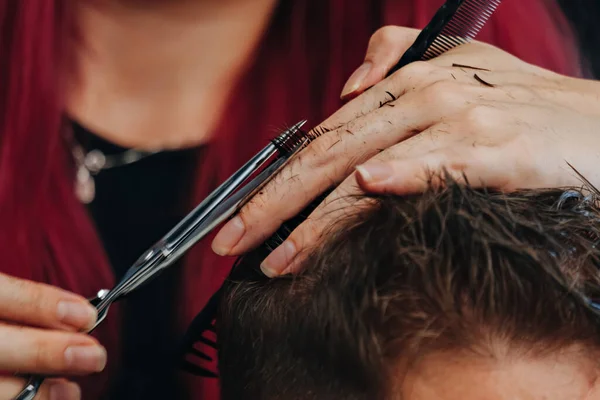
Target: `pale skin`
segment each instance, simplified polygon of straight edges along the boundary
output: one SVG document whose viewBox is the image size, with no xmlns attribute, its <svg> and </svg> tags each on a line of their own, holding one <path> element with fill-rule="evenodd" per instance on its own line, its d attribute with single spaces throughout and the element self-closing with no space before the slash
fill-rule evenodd
<svg viewBox="0 0 600 400">
<path fill-rule="evenodd" d="M 468 352 L 448 351 L 425 356 L 405 374 L 400 373 L 401 378 L 395 391 L 398 399 L 407 400 L 593 400 L 600 399 L 600 383 L 598 379 L 599 370 L 597 362 L 585 356 L 584 349 L 574 347 L 538 357 L 534 357 L 521 353 L 485 356 Z"/>
<path fill-rule="evenodd" d="M 352 98 L 372 85 L 376 85 L 351 101 L 320 125 L 331 130 L 315 140 L 229 222 L 222 229 L 213 242 L 213 250 L 222 255 L 239 255 L 260 244 L 278 228 L 281 222 L 293 217 L 318 195 L 333 185 L 336 189 L 289 238 L 266 258 L 261 267 L 268 277 L 296 271 L 306 253 L 316 242 L 324 229 L 348 210 L 347 205 L 356 205 L 352 195 L 368 192 L 404 194 L 421 192 L 426 186 L 431 173 L 446 170 L 459 181 L 466 177 L 472 186 L 486 186 L 502 190 L 577 185 L 581 183 L 568 162 L 593 183 L 600 184 L 600 82 L 565 77 L 528 64 L 492 46 L 474 43 L 453 50 L 431 61 L 413 63 L 382 81 L 387 72 L 418 34 L 416 30 L 387 26 L 373 36 L 365 59 L 371 66 L 368 74 L 362 66 L 346 86 L 343 97 Z"/>
<path fill-rule="evenodd" d="M 84 43 L 77 47 L 78 65 L 75 78 L 70 81 L 67 103 L 67 110 L 70 115 L 104 138 L 122 146 L 150 150 L 174 149 L 200 145 L 209 140 L 213 130 L 219 121 L 236 82 L 247 66 L 248 60 L 262 36 L 276 4 L 277 0 L 184 0 L 172 1 L 107 0 L 99 2 L 79 2 L 78 22 L 84 31 Z"/>
</svg>

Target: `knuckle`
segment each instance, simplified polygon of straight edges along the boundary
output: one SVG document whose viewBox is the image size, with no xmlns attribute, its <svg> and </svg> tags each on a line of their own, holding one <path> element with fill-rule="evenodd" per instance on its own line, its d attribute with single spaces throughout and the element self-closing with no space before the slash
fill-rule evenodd
<svg viewBox="0 0 600 400">
<path fill-rule="evenodd" d="M 32 350 L 31 359 L 29 363 L 31 368 L 32 368 L 36 371 L 60 371 L 64 369 L 64 358 L 61 352 L 61 343 L 48 338 L 40 337 L 34 341 Z"/>
<path fill-rule="evenodd" d="M 433 65 L 424 61 L 416 61 L 402 68 L 393 75 L 395 80 L 402 82 L 407 83 L 412 81 L 417 82 L 421 80 L 432 73 L 432 71 L 437 68 Z"/>
<path fill-rule="evenodd" d="M 469 167 L 471 165 L 472 159 L 467 157 L 463 154 L 459 156 L 458 154 L 453 154 L 446 157 L 444 164 L 446 170 L 452 174 L 455 178 L 459 178 Z"/>
<path fill-rule="evenodd" d="M 518 100 L 525 103 L 529 103 L 534 102 L 541 99 L 539 92 L 539 88 L 534 89 L 531 87 L 520 85 L 505 85 L 505 87 L 503 86 L 507 94 L 513 101 Z"/>
<path fill-rule="evenodd" d="M 315 161 L 317 166 L 327 164 L 332 156 L 336 147 L 341 145 L 344 139 L 337 131 L 324 135 L 320 136 L 311 143 L 308 148 L 309 151 L 305 157 L 311 157 Z M 352 130 L 353 121 L 346 125 Z M 301 160 L 300 156 L 297 160 Z"/>
<path fill-rule="evenodd" d="M 2 305 L 4 310 L 2 314 L 9 318 L 19 315 L 26 316 L 27 319 L 39 322 L 42 322 L 48 318 L 48 314 L 44 311 L 49 308 L 49 304 L 53 300 L 43 285 L 30 281 L 15 279 L 10 281 L 10 287 L 4 287 L 5 294 L 3 297 L 6 302 Z"/>
<path fill-rule="evenodd" d="M 538 152 L 529 152 L 529 150 L 535 149 L 539 147 L 539 142 L 537 142 L 537 137 L 534 135 L 520 133 L 517 129 L 514 129 L 511 134 L 509 138 L 506 138 L 506 145 L 518 152 L 527 152 L 531 154 L 535 154 Z"/>
<path fill-rule="evenodd" d="M 461 122 L 463 129 L 467 130 L 467 133 L 474 134 L 482 133 L 483 131 L 487 131 L 491 126 L 500 122 L 498 116 L 499 110 L 489 105 L 477 104 L 467 109 L 464 114 Z"/>
<path fill-rule="evenodd" d="M 369 45 L 372 46 L 379 46 L 383 44 L 391 44 L 395 43 L 397 36 L 397 27 L 390 25 L 379 28 L 371 37 Z"/>
<path fill-rule="evenodd" d="M 56 304 L 58 302 L 50 296 L 47 290 L 40 285 L 31 285 L 28 289 L 28 294 L 29 302 L 27 303 L 30 308 L 30 312 L 36 317 L 43 319 L 49 315 L 43 311 L 50 307 L 50 303 Z"/>
<path fill-rule="evenodd" d="M 309 238 L 308 242 L 313 243 L 317 241 L 321 237 L 323 230 L 324 225 L 323 224 L 327 222 L 322 216 L 317 220 L 315 220 L 314 217 L 308 219 L 307 223 L 308 225 L 304 235 Z"/>
<path fill-rule="evenodd" d="M 424 105 L 444 108 L 453 107 L 460 103 L 461 85 L 453 81 L 440 80 L 433 83 L 423 89 L 422 98 Z"/>
<path fill-rule="evenodd" d="M 265 221 L 265 215 L 269 216 L 268 220 L 273 221 L 280 218 L 278 216 L 284 213 L 278 204 L 289 204 L 288 196 L 293 189 L 299 182 L 295 181 L 300 178 L 292 170 L 293 164 L 298 162 L 298 159 L 291 161 L 290 165 L 275 175 L 267 184 L 248 200 L 238 213 L 238 215 L 242 220 L 247 230 L 252 231 L 256 230 L 256 233 L 262 233 L 266 226 Z"/>
<path fill-rule="evenodd" d="M 320 237 L 321 231 L 321 225 L 316 221 L 314 216 L 311 215 L 292 233 L 288 239 L 292 241 L 297 249 L 301 249 L 305 251 Z"/>
<path fill-rule="evenodd" d="M 457 149 L 451 149 L 437 155 L 437 160 L 428 166 L 429 179 L 434 187 L 442 187 L 446 185 L 448 180 L 449 179 L 457 182 L 464 183 L 465 175 L 472 165 L 473 160 L 470 156 L 466 157 L 464 151 L 459 152 Z"/>
<path fill-rule="evenodd" d="M 55 366 L 58 361 L 59 357 L 53 357 L 52 352 L 52 343 L 47 340 L 41 339 L 37 339 L 33 344 L 31 350 L 30 359 L 25 361 L 28 367 L 35 371 L 45 371 L 56 370 Z M 53 358 L 58 360 L 52 362 Z"/>
<path fill-rule="evenodd" d="M 242 208 L 239 214 L 245 223 L 256 219 L 264 214 L 273 211 L 268 209 L 273 206 L 273 199 L 277 196 L 285 196 L 290 188 L 296 181 L 299 177 L 294 171 L 301 168 L 306 156 L 306 150 L 297 154 L 283 169 L 279 171 L 256 193 L 250 198 Z M 285 188 L 284 192 L 280 188 Z"/>
<path fill-rule="evenodd" d="M 261 191 L 248 200 L 244 207 L 240 211 L 238 215 L 242 220 L 245 226 L 249 228 L 253 228 L 253 223 L 257 218 L 259 219 L 261 214 L 265 213 L 268 206 L 267 193 L 270 193 L 272 190 L 270 185 L 266 185 Z"/>
<path fill-rule="evenodd" d="M 326 154 L 327 150 L 330 146 L 331 145 L 329 139 L 328 141 L 328 136 L 321 136 L 312 142 L 309 146 L 310 152 L 314 154 L 315 156 L 320 157 Z"/>
</svg>

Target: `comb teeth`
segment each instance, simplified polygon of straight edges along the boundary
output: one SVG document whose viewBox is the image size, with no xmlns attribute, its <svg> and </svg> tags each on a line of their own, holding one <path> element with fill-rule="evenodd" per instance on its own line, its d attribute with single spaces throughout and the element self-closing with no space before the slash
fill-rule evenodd
<svg viewBox="0 0 600 400">
<path fill-rule="evenodd" d="M 197 376 L 210 377 L 218 377 L 217 373 L 210 370 L 211 369 L 207 366 L 213 363 L 214 359 L 205 352 L 196 347 L 208 346 L 210 348 L 217 349 L 217 344 L 214 340 L 208 339 L 205 335 L 209 332 L 216 332 L 213 321 L 209 326 L 205 326 L 198 334 L 200 334 L 195 338 L 195 342 L 188 344 L 184 357 L 181 361 L 181 368 L 186 371 Z"/>
<path fill-rule="evenodd" d="M 275 138 L 271 141 L 277 148 L 282 155 L 286 155 L 294 152 L 300 147 L 304 145 L 308 142 L 308 137 L 306 133 L 300 129 L 307 121 L 303 120 L 294 125 Z"/>
<path fill-rule="evenodd" d="M 189 354 L 197 357 L 203 360 L 208 361 L 213 361 L 212 357 L 211 357 L 205 353 L 199 350 L 194 347 L 193 346 L 190 350 L 189 348 Z"/>
<path fill-rule="evenodd" d="M 423 57 L 424 61 L 438 56 L 453 48 L 469 42 L 474 39 L 500 4 L 502 0 L 465 0 L 458 8 L 452 17 L 428 48 Z"/>
<path fill-rule="evenodd" d="M 197 365 L 186 360 L 183 360 L 181 366 L 183 370 L 193 375 L 202 377 L 211 378 L 217 378 L 218 374 L 206 368 L 201 367 Z"/>
<path fill-rule="evenodd" d="M 218 344 L 214 339 L 216 335 L 215 318 L 222 291 L 220 288 L 210 299 L 203 309 L 194 319 L 191 323 L 181 343 L 181 354 L 180 367 L 184 370 L 194 375 L 213 378 L 218 377 L 218 372 L 212 371 L 216 369 L 215 350 L 217 350 Z"/>
</svg>

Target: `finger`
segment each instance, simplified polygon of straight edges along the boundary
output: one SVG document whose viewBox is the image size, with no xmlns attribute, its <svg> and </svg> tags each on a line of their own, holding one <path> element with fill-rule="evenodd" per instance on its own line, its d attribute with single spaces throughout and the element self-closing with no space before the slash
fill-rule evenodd
<svg viewBox="0 0 600 400">
<path fill-rule="evenodd" d="M 369 164 L 373 161 L 385 161 L 420 157 L 438 149 L 467 146 L 473 149 L 509 143 L 518 135 L 523 115 L 533 115 L 537 110 L 529 105 L 517 103 L 510 103 L 502 100 L 507 98 L 501 92 L 488 96 L 493 101 L 482 100 L 484 96 L 476 93 L 482 93 L 486 90 L 474 89 L 473 95 L 481 100 L 475 104 L 469 104 L 462 110 L 455 112 L 448 116 L 441 122 L 436 123 L 424 130 L 394 145 L 387 148 L 369 160 Z"/>
<path fill-rule="evenodd" d="M 325 230 L 353 215 L 363 207 L 368 207 L 370 201 L 366 200 L 360 195 L 364 194 L 356 182 L 354 175 L 351 175 L 315 209 L 307 219 L 291 233 L 285 241 L 266 257 L 261 264 L 261 271 L 270 278 L 283 274 L 298 272 L 306 256 L 322 236 Z"/>
<path fill-rule="evenodd" d="M 9 371 L 19 371 L 19 373 L 28 373 L 58 375 L 84 374 L 98 372 L 104 369 L 107 357 L 105 349 L 92 337 L 85 334 L 60 331 L 55 331 L 1 324 L 0 329 L 0 370 Z"/>
<path fill-rule="evenodd" d="M 473 41 L 473 42 L 456 47 L 430 60 L 431 63 L 444 66 L 450 66 L 455 64 L 468 66 L 495 71 L 516 71 L 529 73 L 544 70 L 539 67 L 529 64 L 510 54 L 492 45 L 483 42 Z"/>
<path fill-rule="evenodd" d="M 351 173 L 356 165 L 441 121 L 463 116 L 464 124 L 456 129 L 481 137 L 483 133 L 496 129 L 495 125 L 505 128 L 510 112 L 498 113 L 505 105 L 501 101 L 514 101 L 511 94 L 507 91 L 476 84 L 468 85 L 452 80 L 443 80 L 434 83 L 417 92 L 409 92 L 395 101 L 353 121 L 339 129 L 324 134 L 315 140 L 302 152 L 256 196 L 247 204 L 235 218 L 223 227 L 213 242 L 213 250 L 222 255 L 239 255 L 261 243 L 278 228 L 281 223 L 297 214 L 319 194 L 340 182 Z"/>
<path fill-rule="evenodd" d="M 78 385 L 63 379 L 47 379 L 41 386 L 34 400 L 81 400 L 81 391 Z M 26 384 L 26 380 L 14 377 L 2 377 L 0 380 L 0 400 L 12 400 L 23 390 Z"/>
<path fill-rule="evenodd" d="M 424 94 L 411 93 L 393 102 L 394 107 L 382 107 L 365 116 L 360 117 L 341 128 L 323 135 L 312 142 L 305 150 L 300 153 L 246 205 L 242 209 L 238 215 L 224 226 L 213 241 L 213 250 L 221 255 L 239 255 L 261 243 L 278 228 L 282 222 L 294 216 L 322 192 L 341 182 L 354 170 L 354 166 L 367 160 L 381 151 L 409 137 L 426 129 L 441 119 L 459 112 L 470 104 L 465 91 L 458 91 L 451 87 L 434 86 Z"/>
<path fill-rule="evenodd" d="M 471 185 L 478 187 L 484 185 L 503 190 L 513 190 L 519 187 L 535 188 L 553 184 L 544 179 L 544 174 L 550 174 L 550 170 L 559 168 L 559 164 L 548 164 L 543 152 L 535 151 L 537 145 L 532 145 L 535 135 L 540 134 L 545 138 L 546 131 L 560 122 L 549 122 L 552 118 L 553 108 L 515 103 L 494 102 L 487 104 L 480 104 L 470 108 L 450 122 L 445 127 L 440 124 L 433 126 L 419 136 L 394 146 L 386 151 L 388 161 L 382 162 L 381 156 L 357 168 L 358 182 L 363 190 L 379 193 L 409 194 L 423 192 L 431 182 L 432 172 L 434 181 L 439 178 L 439 174 L 443 169 L 456 179 L 468 178 Z M 536 131 L 529 124 L 524 132 L 524 121 L 536 124 Z M 440 136 L 439 132 L 450 132 L 449 136 Z M 549 147 L 546 153 L 551 151 Z"/>
<path fill-rule="evenodd" d="M 383 107 L 366 116 L 361 117 L 339 129 L 325 134 L 315 140 L 302 152 L 256 196 L 244 206 L 238 215 L 224 226 L 213 241 L 213 250 L 221 255 L 239 255 L 263 242 L 285 221 L 298 213 L 319 194 L 341 182 L 353 171 L 354 167 L 390 147 L 434 125 L 439 121 L 461 115 L 472 106 L 473 98 L 481 97 L 481 91 L 489 89 L 473 85 L 467 90 L 457 90 L 455 82 L 445 81 L 432 85 L 421 93 L 412 92 L 391 103 L 394 107 Z M 492 107 L 478 109 L 464 118 L 471 124 L 457 129 L 477 133 L 479 128 L 486 132 L 490 121 L 498 121 L 496 115 L 485 112 Z M 436 133 L 444 136 L 443 123 Z"/>
<path fill-rule="evenodd" d="M 418 36 L 419 31 L 415 29 L 393 26 L 382 27 L 372 35 L 366 54 L 364 62 L 352 75 L 348 80 L 342 91 L 341 98 L 344 100 L 348 100 L 357 96 L 370 87 L 383 80 L 390 69 L 396 64 L 403 54 L 412 44 Z"/>
<path fill-rule="evenodd" d="M 501 138 L 502 144 L 511 142 L 513 135 L 503 133 L 503 129 L 516 129 L 515 123 L 509 116 L 517 114 L 516 110 L 519 105 L 498 102 L 490 104 L 483 104 L 470 108 L 447 123 L 439 123 L 416 135 L 381 152 L 365 165 L 357 167 L 357 178 L 364 189 L 371 189 L 367 185 L 372 184 L 381 193 L 392 193 L 403 194 L 420 192 L 431 186 L 436 187 L 444 184 L 444 178 L 448 175 L 459 182 L 471 176 L 476 186 L 487 185 L 506 189 L 509 182 L 515 182 L 517 162 L 513 162 L 509 167 L 505 166 L 506 158 L 500 161 L 497 138 Z M 362 192 L 358 189 L 354 176 L 351 176 L 327 197 L 326 201 L 319 205 L 306 221 L 297 227 L 283 244 L 272 252 L 263 262 L 261 266 L 264 273 L 269 277 L 296 271 L 301 267 L 306 253 L 323 235 L 323 231 L 349 213 L 354 214 L 363 202 L 356 202 L 357 196 Z M 395 193 L 392 189 L 397 187 L 395 165 L 406 165 L 397 160 L 411 160 L 410 168 L 404 168 L 401 178 L 411 177 L 409 182 L 402 181 L 403 185 Z M 386 160 L 393 160 L 387 163 L 381 161 Z M 518 174 L 523 175 L 522 168 Z"/>
<path fill-rule="evenodd" d="M 354 176 L 350 176 L 327 197 L 324 202 L 317 207 L 311 215 L 290 234 L 288 238 L 263 261 L 261 268 L 265 275 L 272 277 L 292 272 L 297 272 L 306 254 L 319 239 L 323 235 L 323 231 L 348 215 L 352 215 L 364 202 L 357 200 L 362 192 L 359 188 Z M 380 153 L 372 159 L 379 160 L 409 158 L 418 154 L 424 154 L 439 148 L 444 148 L 450 145 L 459 143 L 468 138 L 468 133 L 458 129 L 446 123 L 440 123 Z M 377 176 L 378 163 L 369 161 L 366 165 L 371 167 L 371 173 Z M 356 168 L 365 175 L 369 173 L 360 166 Z M 383 172 L 387 173 L 389 168 L 386 163 L 382 163 L 386 168 Z"/>
<path fill-rule="evenodd" d="M 318 126 L 311 133 L 327 130 L 335 129 L 375 110 L 385 104 L 395 100 L 409 91 L 413 91 L 430 85 L 438 81 L 452 79 L 450 70 L 447 68 L 443 68 L 423 62 L 418 62 L 410 65 L 397 74 L 393 80 L 388 79 L 375 85 L 369 90 L 347 103 Z"/>
<path fill-rule="evenodd" d="M 70 330 L 88 329 L 96 322 L 96 311 L 86 299 L 69 292 L 48 285 L 20 279 L 4 274 L 0 274 L 0 320 L 5 320 L 43 327 Z"/>
<path fill-rule="evenodd" d="M 487 71 L 469 70 L 462 67 L 457 67 L 462 73 L 469 74 L 469 78 L 476 78 L 480 84 L 495 89 L 485 95 L 486 99 L 493 92 L 500 92 L 505 94 L 503 101 L 514 103 L 533 104 L 544 106 L 551 106 L 570 109 L 577 112 L 592 115 L 598 115 L 599 111 L 594 105 L 595 93 L 579 93 L 573 95 L 570 79 L 545 70 L 536 71 L 527 73 L 516 71 Z"/>
<path fill-rule="evenodd" d="M 375 110 L 409 93 L 422 91 L 443 81 L 454 83 L 453 90 L 463 90 L 457 85 L 474 86 L 483 86 L 491 88 L 497 85 L 501 87 L 498 91 L 508 90 L 502 86 L 508 82 L 501 77 L 485 75 L 487 71 L 436 65 L 430 62 L 414 62 L 399 70 L 391 77 L 377 84 L 367 91 L 346 104 L 310 132 L 316 137 L 326 131 L 335 129 Z M 488 80 L 495 83 L 485 85 Z M 531 83 L 527 83 L 528 88 Z"/>
<path fill-rule="evenodd" d="M 501 152 L 493 148 L 479 148 L 475 153 L 467 146 L 459 146 L 436 150 L 424 156 L 385 162 L 375 162 L 366 164 L 357 168 L 357 181 L 362 189 L 371 193 L 404 195 L 421 193 L 432 187 L 438 187 L 444 184 L 444 178 L 447 174 L 458 182 L 468 181 L 472 187 L 486 187 L 507 190 L 515 189 L 508 184 L 515 181 L 513 176 L 516 170 L 507 165 L 506 156 L 501 156 Z"/>
<path fill-rule="evenodd" d="M 390 70 L 395 66 L 405 52 L 415 41 L 420 31 L 415 29 L 396 26 L 387 26 L 378 30 L 371 38 L 364 62 L 350 77 L 343 88 L 341 96 L 342 100 L 349 100 L 356 97 L 369 88 L 385 79 Z M 433 65 L 451 66 L 455 65 L 467 65 L 472 64 L 484 69 L 495 67 L 504 70 L 521 70 L 534 71 L 536 67 L 525 63 L 513 56 L 493 46 L 478 42 L 473 42 L 458 47 L 447 52 L 440 56 L 429 61 Z"/>
</svg>

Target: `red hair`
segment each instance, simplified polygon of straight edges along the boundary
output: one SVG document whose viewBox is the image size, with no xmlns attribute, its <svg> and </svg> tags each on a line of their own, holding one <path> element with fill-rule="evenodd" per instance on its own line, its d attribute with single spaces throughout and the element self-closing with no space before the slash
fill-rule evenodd
<svg viewBox="0 0 600 400">
<path fill-rule="evenodd" d="M 113 275 L 89 217 L 74 195 L 74 172 L 70 152 L 61 135 L 64 122 L 63 101 L 63 84 L 69 65 L 73 29 L 70 0 L 0 0 L 0 161 L 0 237 L 1 271 L 12 275 L 50 283 L 87 296 L 113 284 Z M 283 126 L 307 117 L 313 124 L 323 119 L 340 105 L 339 97 L 344 81 L 361 62 L 370 36 L 378 27 L 389 24 L 423 27 L 443 0 L 400 1 L 299 0 L 282 2 L 246 76 L 240 81 L 212 144 L 200 152 L 198 176 L 193 202 L 200 199 L 238 167 Z M 504 48 L 526 60 L 566 74 L 578 74 L 578 61 L 568 26 L 555 7 L 542 0 L 505 0 L 479 38 Z M 231 260 L 217 257 L 209 251 L 209 240 L 205 240 L 191 254 L 187 262 L 193 266 L 184 270 L 186 287 L 182 288 L 182 326 L 192 318 L 227 273 Z M 109 318 L 95 334 L 109 349 L 110 367 L 118 363 L 118 317 L 112 309 Z M 84 380 L 84 399 L 95 399 L 108 384 L 109 375 L 105 373 Z M 216 383 L 197 380 L 208 399 L 216 389 Z"/>
<path fill-rule="evenodd" d="M 0 236 L 1 272 L 29 279 L 50 283 L 90 297 L 99 289 L 113 287 L 114 279 L 98 238 L 84 208 L 74 195 L 74 172 L 70 152 L 60 134 L 63 127 L 63 83 L 70 58 L 69 45 L 73 29 L 70 0 L 53 0 L 23 1 L 1 0 L 0 5 L 0 79 L 2 83 L 0 89 L 0 215 L 1 227 Z M 94 335 L 112 349 L 112 366 L 117 362 L 118 348 L 116 318 L 112 317 L 105 326 L 101 326 Z M 107 373 L 81 382 L 88 398 L 96 398 L 109 382 Z"/>
</svg>

